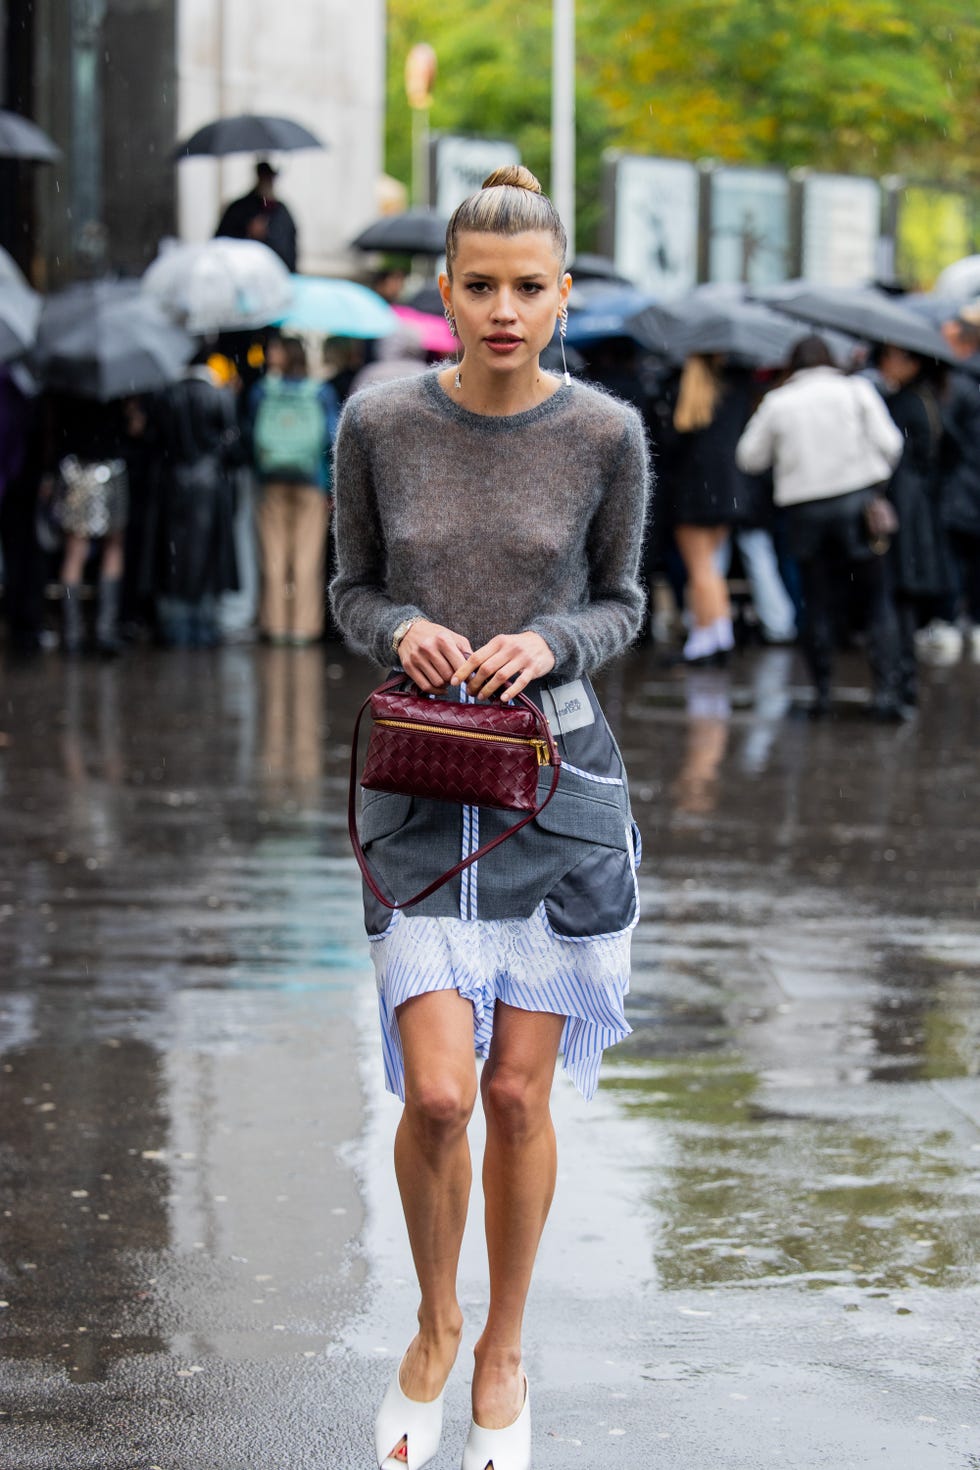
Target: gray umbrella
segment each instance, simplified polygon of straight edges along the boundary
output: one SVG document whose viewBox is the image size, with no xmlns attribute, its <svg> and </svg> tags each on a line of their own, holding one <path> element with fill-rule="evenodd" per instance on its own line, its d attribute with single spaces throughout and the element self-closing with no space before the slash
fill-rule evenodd
<svg viewBox="0 0 980 1470">
<path fill-rule="evenodd" d="M 18 159 L 26 161 L 55 162 L 61 158 L 61 152 L 49 137 L 33 122 L 19 114 L 6 110 L 0 110 L 0 158 Z"/>
<path fill-rule="evenodd" d="M 733 361 L 748 366 L 775 366 L 784 362 L 796 341 L 806 334 L 807 328 L 758 303 L 720 294 L 692 295 L 665 306 L 658 303 L 644 309 L 630 323 L 633 333 L 644 346 L 680 362 L 692 354 L 723 354 Z"/>
<path fill-rule="evenodd" d="M 42 304 L 41 297 L 28 286 L 12 278 L 0 279 L 0 362 L 6 363 L 23 355 L 34 345 Z"/>
<path fill-rule="evenodd" d="M 438 256 L 444 253 L 448 218 L 432 209 L 418 207 L 396 214 L 383 216 L 364 229 L 351 243 L 360 250 Z"/>
<path fill-rule="evenodd" d="M 831 287 L 804 281 L 794 281 L 755 290 L 753 295 L 777 311 L 817 327 L 836 329 L 871 343 L 890 344 L 942 363 L 954 364 L 956 360 L 939 332 L 918 314 L 902 304 L 899 300 L 872 287 Z"/>
<path fill-rule="evenodd" d="M 161 307 L 134 282 L 97 281 L 77 284 L 48 298 L 43 306 L 35 350 L 35 361 L 40 379 L 46 387 L 101 401 L 157 390 L 179 377 L 195 349 L 194 339 L 167 317 Z"/>
<path fill-rule="evenodd" d="M 223 156 L 236 153 L 259 153 L 289 151 L 310 148 L 323 149 L 327 146 L 308 129 L 288 118 L 268 115 L 244 114 L 231 117 L 220 118 L 198 129 L 193 135 L 176 146 L 173 155 L 177 159 L 193 156 Z"/>
</svg>

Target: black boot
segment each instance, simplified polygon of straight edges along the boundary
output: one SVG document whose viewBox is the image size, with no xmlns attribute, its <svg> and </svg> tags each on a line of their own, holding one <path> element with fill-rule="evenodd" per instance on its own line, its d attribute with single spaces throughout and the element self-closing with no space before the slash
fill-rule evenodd
<svg viewBox="0 0 980 1470">
<path fill-rule="evenodd" d="M 96 645 L 99 652 L 106 656 L 115 656 L 119 654 L 122 646 L 119 634 L 119 615 L 121 584 L 121 579 L 102 578 L 98 586 L 98 599 L 96 625 Z"/>
<path fill-rule="evenodd" d="M 76 656 L 82 651 L 84 640 L 84 621 L 83 608 L 80 595 L 82 585 L 77 584 L 62 584 L 62 617 L 61 650 L 65 656 Z"/>
</svg>

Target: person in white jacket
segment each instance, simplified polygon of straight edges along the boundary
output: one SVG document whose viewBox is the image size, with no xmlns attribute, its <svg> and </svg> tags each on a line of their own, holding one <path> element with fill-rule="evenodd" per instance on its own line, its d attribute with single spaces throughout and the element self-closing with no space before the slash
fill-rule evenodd
<svg viewBox="0 0 980 1470">
<path fill-rule="evenodd" d="M 765 397 L 739 439 L 735 454 L 739 468 L 752 474 L 772 469 L 775 505 L 787 509 L 790 551 L 799 561 L 805 608 L 802 642 L 816 689 L 810 713 L 818 718 L 831 712 L 830 688 L 837 621 L 846 607 L 865 624 L 873 685 L 870 713 L 880 720 L 901 720 L 905 714 L 899 701 L 898 626 L 888 587 L 885 560 L 871 549 L 864 514 L 870 498 L 884 490 L 902 454 L 904 441 L 875 387 L 864 378 L 847 376 L 834 367 L 829 348 L 820 336 L 807 336 L 792 350 L 787 380 Z"/>
</svg>

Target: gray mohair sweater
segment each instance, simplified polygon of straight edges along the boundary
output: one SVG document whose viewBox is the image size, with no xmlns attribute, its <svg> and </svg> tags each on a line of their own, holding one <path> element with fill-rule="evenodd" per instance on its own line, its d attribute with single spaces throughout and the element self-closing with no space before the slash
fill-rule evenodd
<svg viewBox="0 0 980 1470">
<path fill-rule="evenodd" d="M 650 475 L 642 420 L 633 408 L 586 384 L 565 385 L 534 409 L 504 417 L 477 415 L 452 402 L 432 373 L 355 393 L 344 408 L 336 440 L 334 473 L 338 570 L 330 589 L 334 617 L 350 646 L 386 667 L 393 663 L 391 637 L 401 620 L 418 614 L 468 637 L 475 650 L 498 633 L 538 632 L 556 656 L 555 677 L 573 678 L 592 672 L 627 646 L 639 628 L 645 602 L 637 574 Z"/>
</svg>

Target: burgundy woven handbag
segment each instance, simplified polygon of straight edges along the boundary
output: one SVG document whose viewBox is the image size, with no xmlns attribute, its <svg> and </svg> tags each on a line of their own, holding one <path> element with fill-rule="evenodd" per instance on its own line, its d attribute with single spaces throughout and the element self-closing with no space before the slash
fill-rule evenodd
<svg viewBox="0 0 980 1470">
<path fill-rule="evenodd" d="M 404 690 L 404 676 L 396 676 L 371 693 L 358 712 L 352 740 L 348 811 L 348 829 L 354 853 L 369 890 L 386 908 L 405 908 L 418 903 L 505 841 L 538 815 L 554 795 L 560 772 L 560 758 L 546 717 L 523 693 L 507 704 L 497 702 L 463 703 L 429 698 L 415 689 Z M 369 706 L 373 723 L 360 784 L 368 789 L 526 813 L 518 822 L 459 862 L 411 898 L 394 903 L 383 894 L 370 869 L 357 832 L 356 811 L 358 737 L 362 718 Z M 551 789 L 538 801 L 538 778 L 543 765 L 552 767 Z"/>
</svg>

